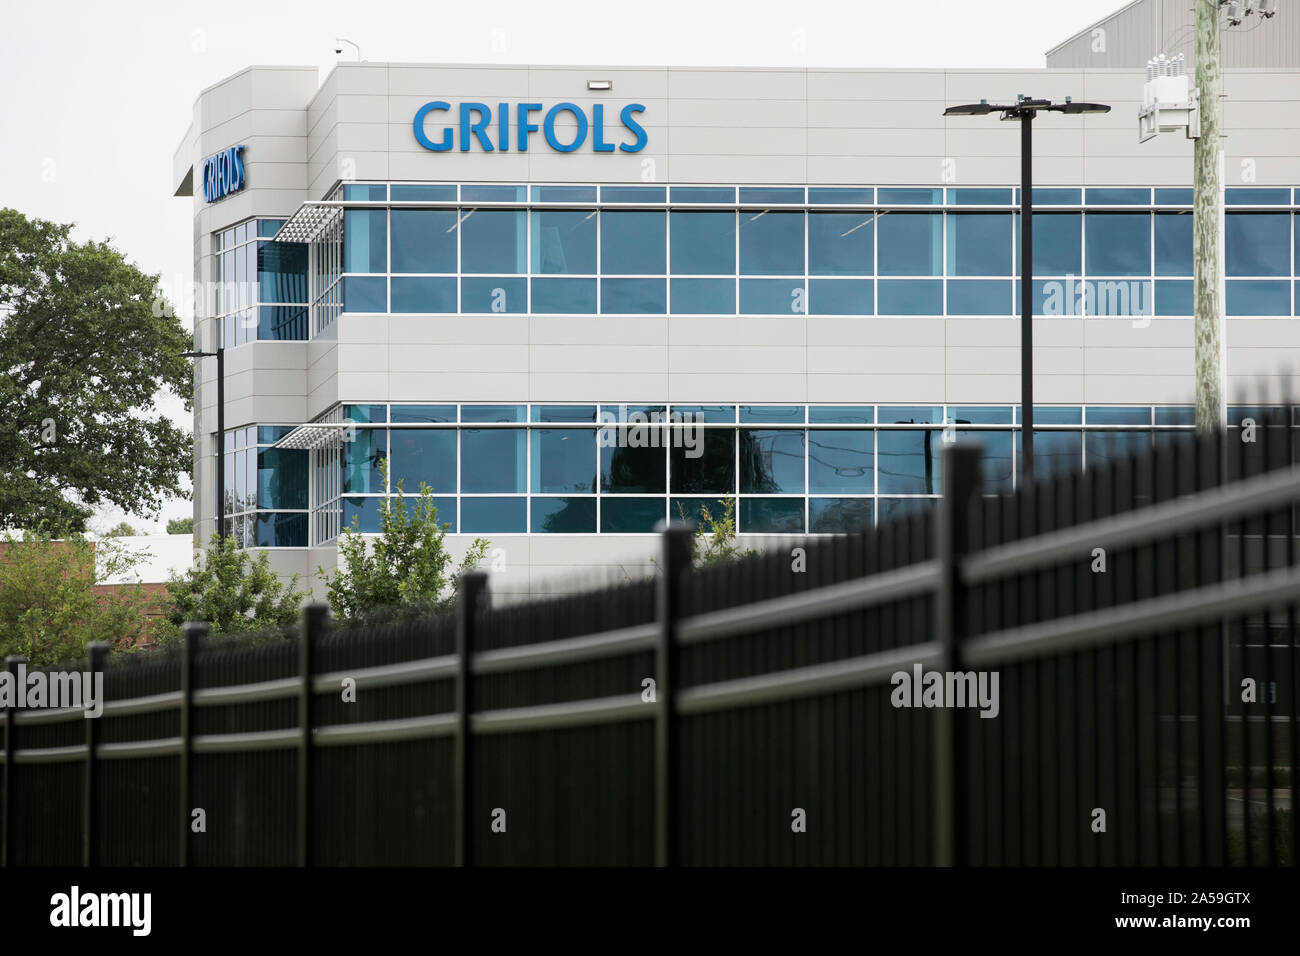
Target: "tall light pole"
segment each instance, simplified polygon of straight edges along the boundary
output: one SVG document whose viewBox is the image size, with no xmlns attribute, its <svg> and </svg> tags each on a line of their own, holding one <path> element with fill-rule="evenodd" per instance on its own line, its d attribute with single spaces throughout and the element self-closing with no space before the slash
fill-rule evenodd
<svg viewBox="0 0 1300 956">
<path fill-rule="evenodd" d="M 1001 120 L 1019 120 L 1021 125 L 1021 193 L 1020 216 L 1021 282 L 1021 425 L 1022 443 L 1020 481 L 1022 487 L 1033 481 L 1033 368 L 1032 207 L 1032 121 L 1039 111 L 1077 114 L 1109 112 L 1111 106 L 1094 103 L 1075 103 L 1068 96 L 1063 103 L 1054 103 L 1046 99 L 1031 99 L 1020 94 L 1015 105 L 991 105 L 985 99 L 979 103 L 950 107 L 945 110 L 944 116 L 1001 114 Z"/>
<path fill-rule="evenodd" d="M 215 508 L 216 532 L 218 536 L 224 535 L 224 507 L 225 489 L 224 464 L 224 346 L 218 345 L 215 352 L 195 351 L 181 353 L 183 357 L 194 358 L 216 357 L 217 361 L 217 430 L 215 470 L 216 474 L 216 504 Z"/>
</svg>

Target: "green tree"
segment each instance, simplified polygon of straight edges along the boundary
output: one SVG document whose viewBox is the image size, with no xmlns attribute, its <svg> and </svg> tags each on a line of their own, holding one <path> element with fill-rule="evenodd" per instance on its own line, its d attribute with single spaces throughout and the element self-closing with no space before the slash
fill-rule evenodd
<svg viewBox="0 0 1300 956">
<path fill-rule="evenodd" d="M 190 402 L 193 372 L 181 353 L 192 345 L 190 336 L 157 292 L 158 276 L 145 274 L 106 242 L 75 243 L 68 237 L 72 226 L 24 216 L 13 209 L 0 208 L 0 413 L 6 421 L 0 441 L 0 527 L 33 528 L 42 524 L 81 532 L 94 507 L 107 503 L 141 515 L 155 512 L 165 497 L 183 494 L 179 477 L 191 468 L 190 438 L 156 406 L 158 394 L 170 391 Z"/>
<path fill-rule="evenodd" d="M 76 532 L 58 538 L 44 529 L 0 535 L 0 655 L 24 654 L 30 666 L 46 666 L 79 659 L 90 641 L 106 641 L 118 649 L 132 645 L 145 628 L 146 616 L 154 601 L 139 585 L 125 585 L 98 594 L 95 589 L 107 578 L 128 570 L 139 560 L 107 542 L 92 543 Z"/>
<path fill-rule="evenodd" d="M 169 534 L 183 534 L 192 535 L 194 530 L 192 517 L 170 519 L 166 525 L 166 532 Z"/>
<path fill-rule="evenodd" d="M 716 516 L 707 505 L 701 504 L 700 509 L 701 522 L 697 524 L 696 533 L 693 539 L 693 564 L 698 567 L 745 557 L 754 553 L 750 548 L 742 549 L 736 542 L 735 499 L 718 499 L 722 509 Z M 687 520 L 684 510 L 679 503 L 678 508 L 681 519 Z"/>
<path fill-rule="evenodd" d="M 176 639 L 181 624 L 188 621 L 208 622 L 213 634 L 227 634 L 262 630 L 296 623 L 307 592 L 297 589 L 298 577 L 294 575 L 289 585 L 282 583 L 270 567 L 268 554 L 260 551 L 254 559 L 248 551 L 237 547 L 232 537 L 213 534 L 207 549 L 189 570 L 170 579 L 166 586 L 172 602 L 168 610 L 166 624 L 159 629 L 159 643 L 164 644 Z"/>
<path fill-rule="evenodd" d="M 121 537 L 132 537 L 141 534 L 128 521 L 122 521 L 107 532 L 104 537 L 108 538 Z"/>
<path fill-rule="evenodd" d="M 325 583 L 332 612 L 339 619 L 360 619 L 379 610 L 396 608 L 419 612 L 446 609 L 454 603 L 456 582 L 461 575 L 479 565 L 490 543 L 477 537 L 460 564 L 456 567 L 443 539 L 450 524 L 440 524 L 429 487 L 421 482 L 419 497 L 411 508 L 401 497 L 402 483 L 397 482 L 398 497 L 380 499 L 380 533 L 371 545 L 359 532 L 355 516 L 352 527 L 343 531 L 338 546 L 340 567 L 331 575 L 318 566 L 317 575 Z M 387 482 L 387 464 L 382 462 L 383 480 Z"/>
</svg>

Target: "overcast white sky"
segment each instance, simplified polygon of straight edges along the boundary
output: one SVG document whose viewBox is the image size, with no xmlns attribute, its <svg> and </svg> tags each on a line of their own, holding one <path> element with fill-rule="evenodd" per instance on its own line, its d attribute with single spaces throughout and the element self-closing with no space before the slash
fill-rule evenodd
<svg viewBox="0 0 1300 956">
<path fill-rule="evenodd" d="M 934 67 L 1043 67 L 1046 50 L 1123 5 L 1125 0 L 682 0 L 583 2 L 579 0 L 477 0 L 467 3 L 314 0 L 219 3 L 179 0 L 103 3 L 86 0 L 6 0 L 0 19 L 0 204 L 33 216 L 77 224 L 76 238 L 108 238 L 143 270 L 160 274 L 167 289 L 189 281 L 191 272 L 191 200 L 171 198 L 171 160 L 199 90 L 251 64 L 316 64 L 323 78 L 336 60 L 334 38 L 343 35 L 361 46 L 362 58 L 373 61 L 625 65 L 787 66 L 871 68 Z M 190 502 L 177 499 L 164 508 L 163 519 L 192 514 Z M 103 531 L 123 516 L 107 509 L 91 525 Z M 187 430 L 193 424 L 177 402 L 167 406 Z M 151 527 L 143 517 L 131 518 L 138 528 Z"/>
</svg>

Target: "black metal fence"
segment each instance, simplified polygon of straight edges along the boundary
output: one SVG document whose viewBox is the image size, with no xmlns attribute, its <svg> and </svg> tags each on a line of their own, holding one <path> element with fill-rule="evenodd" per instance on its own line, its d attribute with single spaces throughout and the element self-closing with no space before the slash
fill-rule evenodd
<svg viewBox="0 0 1300 956">
<path fill-rule="evenodd" d="M 1291 409 L 1260 409 L 1250 425 L 1212 436 L 1163 438 L 1151 452 L 994 498 L 980 495 L 978 451 L 960 444 L 944 450 L 944 496 L 935 507 L 858 534 L 810 538 L 797 547 L 691 570 L 689 532 L 665 531 L 658 578 L 512 606 L 489 607 L 484 575 L 465 578 L 456 614 L 331 631 L 322 606 L 306 607 L 301 634 L 248 646 L 205 640 L 201 626 L 187 626 L 183 652 L 106 657 L 97 649 L 83 666 L 104 670 L 106 708 L 97 721 L 70 710 L 4 711 L 3 858 L 6 865 L 1050 864 L 1294 864 L 1297 748 L 1297 437 Z"/>
</svg>

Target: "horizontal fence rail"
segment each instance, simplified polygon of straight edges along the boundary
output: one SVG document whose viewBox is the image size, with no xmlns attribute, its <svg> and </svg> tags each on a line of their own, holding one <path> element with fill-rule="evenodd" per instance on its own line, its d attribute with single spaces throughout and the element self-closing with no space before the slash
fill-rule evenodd
<svg viewBox="0 0 1300 956">
<path fill-rule="evenodd" d="M 204 625 L 186 625 L 180 649 L 107 658 L 99 645 L 70 670 L 103 672 L 103 716 L 88 720 L 82 708 L 3 710 L 0 855 L 5 865 L 1014 864 L 1076 865 L 1165 864 L 1295 865 L 1299 567 L 1295 552 L 1300 483 L 1293 409 L 1263 410 L 1249 442 L 1242 430 L 1172 440 L 1140 453 L 1089 451 L 1107 466 L 1048 478 L 1005 497 L 984 496 L 976 450 L 963 444 L 943 448 L 944 496 L 937 506 L 856 534 L 806 539 L 792 548 L 696 567 L 690 528 L 664 528 L 657 578 L 515 605 L 489 606 L 486 574 L 462 577 L 455 613 L 331 628 L 322 605 L 308 605 L 296 634 L 243 642 L 209 639 Z"/>
</svg>

